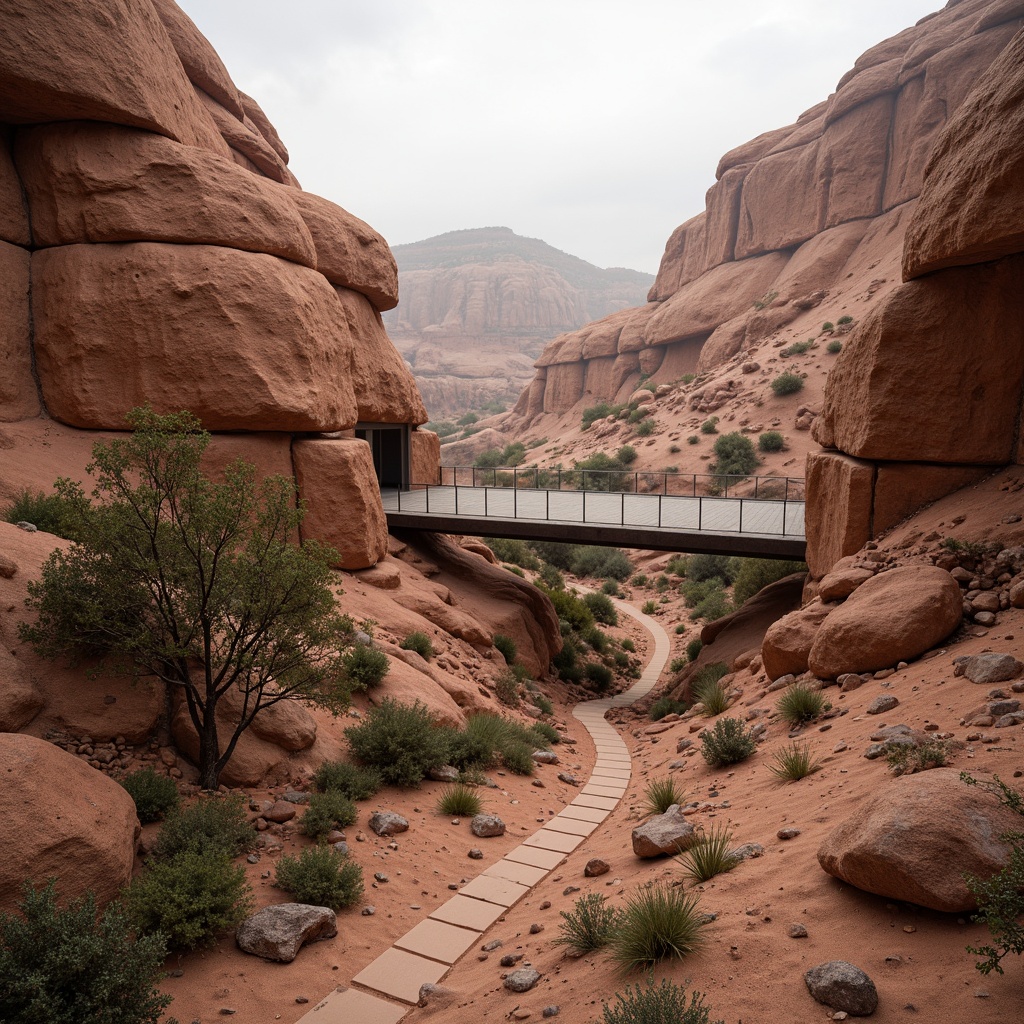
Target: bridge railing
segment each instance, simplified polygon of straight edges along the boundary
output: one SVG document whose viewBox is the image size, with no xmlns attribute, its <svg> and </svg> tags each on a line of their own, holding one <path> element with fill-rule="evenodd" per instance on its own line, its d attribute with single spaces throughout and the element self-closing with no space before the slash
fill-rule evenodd
<svg viewBox="0 0 1024 1024">
<path fill-rule="evenodd" d="M 439 468 L 438 480 L 413 484 L 414 489 L 434 484 L 445 486 L 465 486 L 564 491 L 601 491 L 609 493 L 650 494 L 687 497 L 746 497 L 764 500 L 803 501 L 805 496 L 805 482 L 803 478 L 730 474 L 690 474 L 671 471 L 642 471 L 571 469 L 545 469 L 537 466 L 497 467 L 457 466 Z"/>
</svg>

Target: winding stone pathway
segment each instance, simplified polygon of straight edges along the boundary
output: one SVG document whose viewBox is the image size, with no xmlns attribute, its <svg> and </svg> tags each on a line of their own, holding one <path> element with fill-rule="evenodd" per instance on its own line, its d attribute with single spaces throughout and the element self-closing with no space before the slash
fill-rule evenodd
<svg viewBox="0 0 1024 1024">
<path fill-rule="evenodd" d="M 626 745 L 604 716 L 609 709 L 627 705 L 648 694 L 657 682 L 670 654 L 670 639 L 658 622 L 622 601 L 613 600 L 619 611 L 641 622 L 654 638 L 654 653 L 637 683 L 619 695 L 576 705 L 572 713 L 588 731 L 596 745 L 597 759 L 590 778 L 577 797 L 549 822 L 481 874 L 404 935 L 354 977 L 352 987 L 330 993 L 299 1020 L 300 1024 L 397 1024 L 418 1001 L 421 984 L 439 982 L 465 953 L 480 942 L 486 930 L 529 892 L 600 826 L 621 800 L 631 776 L 631 761 Z"/>
</svg>

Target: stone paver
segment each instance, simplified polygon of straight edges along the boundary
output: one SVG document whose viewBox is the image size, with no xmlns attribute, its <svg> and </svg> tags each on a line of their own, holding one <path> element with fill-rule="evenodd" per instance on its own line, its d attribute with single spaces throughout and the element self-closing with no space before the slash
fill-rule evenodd
<svg viewBox="0 0 1024 1024">
<path fill-rule="evenodd" d="M 459 890 L 461 894 L 492 903 L 508 908 L 515 904 L 522 896 L 529 892 L 530 886 L 517 883 L 510 880 L 494 876 L 489 876 L 481 874 Z"/>
<path fill-rule="evenodd" d="M 595 781 L 599 778 L 608 778 L 619 779 L 628 781 L 631 777 L 631 771 L 627 768 L 621 768 L 595 767 L 591 777 Z"/>
<path fill-rule="evenodd" d="M 545 825 L 545 829 L 586 837 L 596 830 L 598 823 L 565 817 L 560 814 L 554 817 Z"/>
<path fill-rule="evenodd" d="M 353 978 L 353 982 L 398 999 L 414 1004 L 418 1001 L 420 987 L 425 983 L 436 983 L 448 971 L 449 965 L 392 947 L 388 949 Z"/>
<path fill-rule="evenodd" d="M 463 927 L 484 931 L 506 912 L 507 907 L 466 896 L 460 894 L 447 901 L 430 914 L 431 918 Z"/>
<path fill-rule="evenodd" d="M 446 964 L 452 964 L 464 953 L 480 940 L 480 932 L 460 927 L 432 919 L 427 917 L 402 937 L 394 941 L 397 947 Z"/>
<path fill-rule="evenodd" d="M 483 875 L 491 875 L 507 879 L 525 885 L 534 886 L 549 873 L 551 869 L 533 866 L 508 860 L 502 859 L 484 870 Z"/>
<path fill-rule="evenodd" d="M 616 807 L 619 801 L 618 798 L 603 797 L 588 795 L 582 795 L 577 797 L 572 801 L 572 805 L 612 811 Z"/>
<path fill-rule="evenodd" d="M 400 1005 L 355 989 L 349 989 L 333 991 L 300 1018 L 297 1024 L 388 1024 L 397 1024 L 410 1008 L 405 1005 Z"/>
<path fill-rule="evenodd" d="M 604 809 L 584 807 L 573 804 L 568 804 L 559 814 L 560 817 L 574 818 L 578 820 L 599 823 L 603 822 L 608 816 L 610 812 Z"/>
<path fill-rule="evenodd" d="M 523 845 L 537 847 L 546 850 L 567 853 L 572 852 L 582 842 L 584 837 L 566 834 L 561 832 L 555 832 L 544 827 L 532 836 L 524 840 Z"/>
<path fill-rule="evenodd" d="M 530 865 L 545 868 L 549 870 L 558 866 L 564 858 L 564 853 L 528 846 L 524 844 L 505 854 L 505 859 Z"/>
</svg>

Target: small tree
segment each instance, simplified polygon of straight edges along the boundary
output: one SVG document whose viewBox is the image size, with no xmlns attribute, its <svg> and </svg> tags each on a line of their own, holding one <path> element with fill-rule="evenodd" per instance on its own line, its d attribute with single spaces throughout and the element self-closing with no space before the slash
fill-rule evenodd
<svg viewBox="0 0 1024 1024">
<path fill-rule="evenodd" d="M 59 479 L 56 492 L 78 510 L 74 546 L 54 551 L 44 564 L 40 581 L 29 583 L 29 604 L 38 614 L 36 622 L 23 625 L 19 635 L 45 657 L 97 655 L 111 665 L 141 676 L 154 676 L 182 696 L 199 738 L 200 785 L 213 790 L 240 737 L 262 711 L 283 700 L 301 699 L 336 708 L 348 703 L 342 655 L 354 636 L 351 621 L 336 610 L 330 565 L 335 553 L 316 542 L 292 543 L 303 513 L 295 506 L 293 481 L 283 477 L 256 478 L 256 469 L 239 460 L 227 467 L 223 484 L 205 478 L 199 465 L 210 438 L 190 412 L 160 416 L 147 407 L 128 414 L 133 434 L 94 446 L 89 472 L 97 481 L 89 499 L 78 483 Z M 218 733 L 216 707 L 231 690 L 240 696 L 239 720 L 225 742 Z"/>
</svg>

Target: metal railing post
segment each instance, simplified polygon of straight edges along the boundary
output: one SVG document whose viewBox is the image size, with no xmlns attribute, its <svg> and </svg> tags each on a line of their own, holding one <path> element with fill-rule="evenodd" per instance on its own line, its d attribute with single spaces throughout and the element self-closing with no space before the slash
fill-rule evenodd
<svg viewBox="0 0 1024 1024">
<path fill-rule="evenodd" d="M 582 522 L 586 523 L 586 497 L 587 493 L 585 488 L 582 493 L 583 497 L 582 502 Z"/>
<path fill-rule="evenodd" d="M 743 530 L 743 507 L 744 499 L 741 497 L 739 500 L 739 528 L 738 532 L 742 534 Z"/>
<path fill-rule="evenodd" d="M 458 506 L 458 488 L 456 485 L 455 490 L 455 515 L 459 515 Z"/>
<path fill-rule="evenodd" d="M 667 488 L 668 486 L 667 482 L 668 478 L 667 471 L 664 475 L 663 488 L 663 492 L 666 496 L 668 492 Z"/>
<path fill-rule="evenodd" d="M 428 514 L 430 510 L 429 507 L 429 492 L 431 488 L 427 487 L 426 492 L 426 511 Z"/>
<path fill-rule="evenodd" d="M 515 470 L 514 472 L 513 489 L 513 518 L 518 518 L 518 507 L 517 502 L 518 490 L 516 484 Z"/>
<path fill-rule="evenodd" d="M 620 525 L 625 526 L 624 515 L 625 497 L 625 493 L 622 493 L 621 497 L 620 518 Z"/>
<path fill-rule="evenodd" d="M 702 520 L 703 498 L 702 496 L 698 496 L 698 531 L 702 531 Z"/>
<path fill-rule="evenodd" d="M 550 521 L 550 489 L 545 489 L 545 519 Z"/>
<path fill-rule="evenodd" d="M 788 503 L 788 499 L 783 499 L 783 514 L 782 535 L 785 537 L 787 533 L 787 519 Z"/>
<path fill-rule="evenodd" d="M 658 528 L 660 529 L 662 525 L 662 511 L 663 495 L 658 495 L 659 500 L 658 503 Z"/>
</svg>

